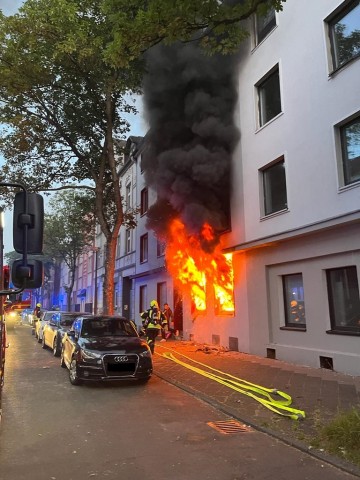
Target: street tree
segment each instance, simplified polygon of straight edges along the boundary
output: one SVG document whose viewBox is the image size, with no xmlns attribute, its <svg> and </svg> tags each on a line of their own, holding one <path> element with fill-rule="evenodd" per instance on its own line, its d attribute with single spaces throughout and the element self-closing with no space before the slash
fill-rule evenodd
<svg viewBox="0 0 360 480">
<path fill-rule="evenodd" d="M 119 173 L 123 152 L 121 141 L 129 131 L 129 125 L 123 115 L 136 110 L 127 99 L 129 93 L 140 93 L 145 66 L 144 53 L 159 43 L 188 42 L 199 42 L 208 53 L 228 53 L 233 51 L 247 34 L 242 22 L 253 13 L 273 7 L 280 10 L 285 0 L 249 0 L 222 2 L 215 0 L 148 0 L 26 0 L 15 16 L 6 17 L 0 12 L 0 122 L 2 126 L 0 134 L 0 150 L 6 160 L 1 179 L 21 181 L 32 191 L 42 191 L 70 183 L 78 187 L 91 189 L 94 193 L 94 212 L 105 239 L 104 313 L 112 313 L 116 243 L 121 225 L 134 226 L 135 211 L 124 211 L 119 182 Z"/>
<path fill-rule="evenodd" d="M 123 115 L 136 110 L 126 99 L 129 92 L 137 92 L 140 81 L 138 68 L 115 68 L 105 62 L 103 53 L 112 36 L 108 22 L 100 7 L 102 3 L 89 0 L 27 0 L 17 14 L 10 17 L 0 16 L 0 122 L 2 126 L 0 138 L 0 149 L 6 161 L 0 176 L 7 181 L 22 181 L 30 190 L 41 191 L 67 184 L 89 189 L 94 193 L 94 213 L 106 240 L 105 253 L 104 312 L 112 313 L 116 243 L 121 224 L 132 226 L 134 215 L 130 212 L 124 212 L 119 183 L 119 172 L 123 153 L 121 141 L 129 130 L 129 125 Z"/>
<path fill-rule="evenodd" d="M 44 250 L 48 257 L 52 258 L 55 270 L 59 267 L 62 262 L 67 265 L 69 273 L 69 283 L 65 287 L 67 298 L 67 305 L 69 311 L 71 308 L 71 300 L 75 279 L 75 272 L 78 260 L 81 254 L 93 245 L 94 239 L 95 218 L 92 211 L 93 207 L 93 196 L 86 193 L 80 193 L 74 190 L 67 190 L 55 194 L 49 203 L 49 212 L 45 215 L 44 238 Z"/>
</svg>

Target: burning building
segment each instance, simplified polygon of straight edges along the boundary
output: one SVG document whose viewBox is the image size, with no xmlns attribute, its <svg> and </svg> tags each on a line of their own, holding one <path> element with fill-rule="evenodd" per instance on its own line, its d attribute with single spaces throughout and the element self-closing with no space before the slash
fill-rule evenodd
<svg viewBox="0 0 360 480">
<path fill-rule="evenodd" d="M 149 71 L 144 83 L 144 103 L 150 128 L 141 161 L 147 184 L 155 193 L 147 218 L 147 228 L 166 244 L 166 263 L 168 271 L 183 293 L 185 339 L 215 343 L 245 352 L 312 366 L 319 366 L 359 375 L 360 300 L 359 295 L 360 264 L 359 155 L 360 149 L 359 58 L 356 32 L 360 29 L 357 2 L 323 1 L 306 2 L 287 2 L 282 12 L 249 20 L 250 36 L 241 48 L 241 56 L 207 57 L 191 46 L 161 47 L 154 49 L 148 57 Z M 303 26 L 306 22 L 308 34 L 304 37 Z"/>
</svg>

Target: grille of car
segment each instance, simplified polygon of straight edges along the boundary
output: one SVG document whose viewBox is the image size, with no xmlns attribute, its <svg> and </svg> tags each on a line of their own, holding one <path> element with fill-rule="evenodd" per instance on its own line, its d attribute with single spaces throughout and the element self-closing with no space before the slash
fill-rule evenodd
<svg viewBox="0 0 360 480">
<path fill-rule="evenodd" d="M 105 369 L 107 376 L 124 376 L 133 375 L 135 372 L 138 359 L 137 355 L 126 355 L 123 354 L 119 355 L 104 355 L 104 363 Z"/>
</svg>

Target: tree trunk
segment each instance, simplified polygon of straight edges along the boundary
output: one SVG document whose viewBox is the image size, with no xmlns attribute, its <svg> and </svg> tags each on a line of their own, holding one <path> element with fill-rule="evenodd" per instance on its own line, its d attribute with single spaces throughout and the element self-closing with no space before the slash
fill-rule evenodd
<svg viewBox="0 0 360 480">
<path fill-rule="evenodd" d="M 103 287 L 103 313 L 106 314 L 113 315 L 114 311 L 114 284 L 115 262 L 116 251 L 117 241 L 117 236 L 112 236 L 107 239 L 105 249 L 106 253 L 105 258 L 105 271 Z"/>
</svg>

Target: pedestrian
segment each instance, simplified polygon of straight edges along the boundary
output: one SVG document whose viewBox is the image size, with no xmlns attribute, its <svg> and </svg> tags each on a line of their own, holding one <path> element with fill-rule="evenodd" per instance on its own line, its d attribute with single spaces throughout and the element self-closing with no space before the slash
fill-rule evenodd
<svg viewBox="0 0 360 480">
<path fill-rule="evenodd" d="M 155 300 L 150 301 L 150 308 L 141 313 L 140 316 L 142 319 L 142 323 L 145 330 L 147 342 L 149 346 L 153 355 L 155 348 L 155 344 L 156 338 L 161 330 L 166 324 L 166 318 L 159 308 L 158 302 Z"/>
<path fill-rule="evenodd" d="M 164 303 L 164 306 L 163 313 L 166 318 L 167 322 L 166 331 L 164 328 L 164 332 L 163 339 L 167 340 L 171 338 L 173 338 L 172 337 L 174 333 L 174 326 L 173 313 L 168 303 Z"/>
</svg>

